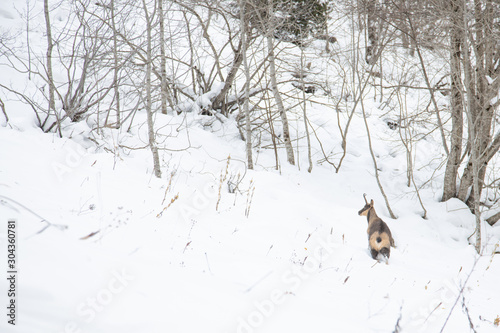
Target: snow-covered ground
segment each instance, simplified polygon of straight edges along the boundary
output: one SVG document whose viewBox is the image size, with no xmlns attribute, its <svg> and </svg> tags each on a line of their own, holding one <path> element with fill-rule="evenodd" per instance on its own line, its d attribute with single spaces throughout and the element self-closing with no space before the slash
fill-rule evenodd
<svg viewBox="0 0 500 333">
<path fill-rule="evenodd" d="M 255 149 L 256 170 L 245 169 L 245 148 L 232 117 L 221 122 L 191 113 L 176 115 L 157 115 L 155 126 L 168 139 L 159 146 L 171 150 L 161 150 L 162 179 L 153 177 L 151 151 L 125 148 L 140 146 L 146 141 L 146 126 L 136 126 L 129 132 L 107 129 L 95 142 L 87 139 L 90 130 L 84 122 L 65 126 L 63 139 L 55 134 L 44 134 L 36 125 L 30 108 L 10 99 L 6 103 L 10 121 L 0 125 L 0 288 L 3 311 L 0 332 L 32 333 L 77 332 L 151 332 L 441 332 L 470 332 L 469 318 L 477 332 L 500 332 L 494 322 L 500 315 L 500 259 L 492 254 L 500 239 L 500 226 L 484 226 L 484 254 L 479 257 L 467 239 L 475 229 L 475 218 L 461 201 L 439 202 L 442 170 L 419 192 L 428 216 L 425 220 L 415 190 L 406 186 L 406 156 L 390 139 L 399 137 L 378 115 L 383 113 L 372 100 L 365 103 L 381 180 L 397 219 L 391 219 L 376 182 L 362 114 L 356 112 L 348 135 L 348 153 L 338 174 L 328 163 L 316 163 L 323 158 L 316 141 L 313 153 L 314 169 L 308 174 L 305 148 L 300 149 L 300 167 L 287 165 L 280 151 L 281 169 L 276 172 L 273 150 Z M 366 219 L 356 214 L 364 205 L 363 193 L 374 199 L 377 212 L 389 225 L 396 243 L 387 266 L 372 259 L 367 248 Z M 17 221 L 17 247 L 16 326 L 8 324 L 7 220 Z M 329 107 L 311 106 L 309 116 L 327 148 L 339 147 L 336 113 Z M 420 141 L 416 164 L 427 166 L 415 176 L 429 180 L 437 167 L 429 161 L 431 156 L 439 156 L 440 143 L 431 137 Z M 145 114 L 137 114 L 136 124 L 145 123 Z M 15 10 L 0 11 L 0 16 L 15 15 Z M 299 119 L 291 127 L 301 128 Z"/>
<path fill-rule="evenodd" d="M 193 332 L 266 332 L 287 331 L 392 332 L 397 324 L 406 332 L 438 332 L 455 305 L 446 327 L 446 332 L 467 332 L 469 324 L 462 304 L 461 289 L 472 320 L 479 332 L 498 331 L 492 323 L 498 315 L 500 288 L 497 282 L 500 271 L 500 262 L 487 253 L 479 259 L 467 239 L 474 229 L 474 218 L 460 201 L 438 203 L 430 194 L 424 197 L 429 217 L 422 220 L 416 198 L 401 193 L 398 177 L 385 180 L 398 220 L 389 218 L 374 179 L 370 159 L 364 148 L 359 148 L 360 154 L 350 154 L 341 172 L 336 174 L 329 167 L 316 165 L 312 174 L 285 165 L 279 173 L 263 166 L 273 163 L 269 152 L 263 152 L 256 171 L 244 170 L 243 142 L 237 140 L 230 121 L 227 128 L 218 136 L 192 125 L 190 132 L 193 148 L 164 157 L 164 176 L 160 181 L 151 176 L 149 151 L 143 150 L 120 156 L 109 153 L 95 153 L 78 142 L 43 133 L 27 122 L 1 128 L 1 183 L 2 249 L 6 247 L 7 218 L 16 218 L 18 229 L 18 315 L 15 328 L 1 321 L 2 332 Z M 364 205 L 363 192 L 374 198 L 378 213 L 391 227 L 396 243 L 388 265 L 375 263 L 367 251 L 366 219 L 356 213 Z M 233 194 L 219 178 L 227 173 L 229 178 L 241 175 L 243 179 Z M 498 241 L 499 228 L 486 228 L 490 244 Z M 2 290 L 5 298 L 6 280 L 2 278 Z M 6 252 L 1 268 L 6 273 Z M 359 142 L 366 140 L 360 131 Z"/>
</svg>

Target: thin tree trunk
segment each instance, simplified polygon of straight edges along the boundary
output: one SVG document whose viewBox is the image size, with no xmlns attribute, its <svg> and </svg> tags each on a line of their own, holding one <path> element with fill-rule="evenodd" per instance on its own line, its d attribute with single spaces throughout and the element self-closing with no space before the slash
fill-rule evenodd
<svg viewBox="0 0 500 333">
<path fill-rule="evenodd" d="M 30 32 L 30 22 L 31 18 L 30 9 L 30 5 L 29 0 L 26 0 L 26 40 L 28 60 L 28 79 L 31 80 L 31 71 L 32 73 L 31 66 L 31 51 L 29 34 Z"/>
<path fill-rule="evenodd" d="M 292 165 L 295 165 L 295 162 L 293 148 L 291 143 L 288 120 L 281 96 L 280 92 L 279 92 L 277 83 L 275 62 L 274 47 L 273 39 L 274 27 L 274 23 L 273 19 L 274 15 L 272 7 L 273 4 L 271 0 L 269 6 L 269 13 L 270 27 L 268 27 L 267 43 L 269 56 L 268 58 L 269 64 L 269 70 L 272 90 L 277 107 L 281 118 L 283 130 L 283 135 L 287 157 L 287 161 Z"/>
<path fill-rule="evenodd" d="M 235 78 L 239 68 L 243 61 L 243 57 L 242 53 L 243 53 L 242 47 L 243 43 L 243 35 L 240 39 L 237 49 L 234 50 L 234 58 L 232 66 L 224 82 L 224 86 L 223 87 L 212 103 L 212 108 L 215 110 L 220 110 L 224 115 L 226 112 L 224 104 L 227 94 L 231 87 Z M 244 14 L 240 14 L 241 17 Z"/>
<path fill-rule="evenodd" d="M 461 163 L 463 127 L 463 105 L 461 77 L 462 70 L 461 67 L 461 51 L 463 43 L 464 33 L 462 26 L 464 12 L 463 11 L 463 0 L 451 0 L 450 3 L 451 10 L 450 15 L 451 26 L 450 37 L 451 46 L 450 50 L 451 84 L 450 89 L 451 97 L 450 106 L 451 110 L 452 126 L 450 142 L 450 148 L 445 171 L 443 192 L 442 201 L 446 201 L 457 195 L 457 182 L 458 170 Z"/>
<path fill-rule="evenodd" d="M 248 168 L 253 170 L 252 143 L 252 135 L 250 113 L 249 107 L 250 89 L 250 75 L 246 51 L 247 53 L 247 29 L 248 27 L 245 15 L 246 13 L 246 0 L 240 0 L 240 13 L 241 35 L 241 51 L 239 55 L 241 58 L 244 66 L 245 80 L 246 78 L 245 89 L 244 111 L 246 124 L 245 123 L 246 141 L 246 151 Z"/>
<path fill-rule="evenodd" d="M 121 124 L 121 119 L 120 98 L 119 85 L 118 81 L 119 69 L 119 59 L 118 52 L 117 39 L 115 19 L 115 0 L 111 0 L 111 18 L 113 30 L 113 46 L 114 68 L 114 75 L 113 80 L 115 100 L 116 110 L 116 128 L 120 128 Z"/>
<path fill-rule="evenodd" d="M 304 76 L 305 69 L 304 71 L 304 55 L 303 48 L 301 48 L 301 68 L 300 83 L 302 87 L 302 96 L 303 112 L 304 122 L 306 134 L 308 153 L 308 163 L 309 161 L 308 172 L 310 173 L 312 172 L 313 166 L 311 152 L 311 143 L 309 129 L 308 124 L 307 111 L 306 106 L 307 108 L 306 98 Z"/>
<path fill-rule="evenodd" d="M 467 103 L 468 103 L 469 114 L 468 119 L 468 124 L 471 137 L 469 139 L 471 142 L 471 158 L 470 163 L 472 171 L 472 196 L 474 213 L 476 218 L 476 228 L 475 232 L 476 236 L 475 245 L 476 251 L 480 254 L 481 244 L 481 221 L 479 205 L 480 199 L 480 191 L 478 178 L 479 172 L 478 139 L 479 137 L 475 127 L 474 120 L 470 113 L 473 108 L 474 108 L 471 96 L 473 96 L 470 92 L 470 88 L 472 84 L 472 80 L 470 70 L 471 66 L 467 63 L 465 65 L 465 83 L 466 87 L 469 87 Z M 465 58 L 464 56 L 466 62 L 470 61 L 470 57 L 467 46 L 464 48 Z"/>
<path fill-rule="evenodd" d="M 469 170 L 472 174 L 469 173 L 472 183 L 472 193 L 471 197 L 473 201 L 473 208 L 476 219 L 476 223 L 475 236 L 476 234 L 475 245 L 476 251 L 480 254 L 481 244 L 481 216 L 479 207 L 480 197 L 480 185 L 478 180 L 479 170 L 479 144 L 480 146 L 478 129 L 476 128 L 477 124 L 477 106 L 474 102 L 476 92 L 473 86 L 471 56 L 469 53 L 468 45 L 464 45 L 464 59 L 465 81 L 465 86 L 467 90 L 467 115 L 469 134 L 469 141 L 471 149 L 471 155 L 469 160 L 469 164 L 465 171 Z M 468 31 L 468 25 L 464 18 L 463 23 L 464 31 Z M 462 185 L 463 181 L 461 182 L 461 190 L 463 191 Z M 465 197 L 462 201 L 466 202 Z"/>
<path fill-rule="evenodd" d="M 494 21 L 498 14 L 498 9 L 495 15 L 494 7 L 491 0 L 482 1 L 474 0 L 474 19 L 469 28 L 473 36 L 470 40 L 471 49 L 475 54 L 471 54 L 465 45 L 464 50 L 464 67 L 466 75 L 468 131 L 469 136 L 468 145 L 471 149 L 469 156 L 469 161 L 461 179 L 457 197 L 468 204 L 472 211 L 475 212 L 475 199 L 480 200 L 486 174 L 486 168 L 491 158 L 498 150 L 496 139 L 492 140 L 492 133 L 494 112 L 499 103 L 492 102 L 498 94 L 500 74 L 497 67 L 500 57 L 495 51 L 496 46 L 495 31 L 491 30 L 495 27 Z M 464 18 L 463 27 L 467 29 L 467 23 Z M 478 185 L 473 186 L 477 179 Z"/>
<path fill-rule="evenodd" d="M 492 226 L 497 222 L 498 222 L 499 219 L 500 221 L 500 212 L 499 212 L 495 214 L 486 219 L 487 222 Z"/>
<path fill-rule="evenodd" d="M 390 206 L 389 202 L 382 185 L 379 174 L 378 169 L 378 167 L 375 155 L 373 151 L 370 132 L 366 116 L 364 105 L 363 98 L 361 98 L 360 101 L 361 106 L 365 125 L 367 133 L 368 143 L 369 148 L 370 152 L 374 165 L 374 169 L 377 183 L 384 199 L 391 218 L 395 219 L 397 218 L 395 214 L 393 212 Z"/>
<path fill-rule="evenodd" d="M 365 59 L 368 64 L 375 64 L 377 60 L 378 46 L 378 27 L 379 21 L 377 17 L 377 7 L 376 0 L 366 0 L 367 29 L 368 39 L 366 49 Z"/>
<path fill-rule="evenodd" d="M 410 15 L 408 15 L 408 21 L 411 32 L 410 36 L 412 41 L 414 41 L 416 51 L 418 56 L 425 82 L 430 94 L 432 104 L 433 104 L 436 113 L 436 117 L 438 126 L 441 136 L 443 147 L 445 151 L 446 155 L 449 155 L 449 150 L 447 145 L 446 138 L 444 132 L 444 127 L 441 118 L 437 101 L 436 100 L 434 92 L 434 89 L 431 84 L 427 72 L 424 60 L 417 39 L 417 32 L 413 25 L 412 20 Z"/>
<path fill-rule="evenodd" d="M 148 128 L 149 146 L 151 150 L 153 157 L 154 173 L 157 178 L 161 178 L 161 173 L 158 150 L 155 139 L 155 135 L 153 117 L 152 110 L 151 87 L 152 58 L 152 45 L 151 29 L 152 31 L 151 21 L 145 0 L 143 0 L 143 7 L 146 21 L 147 37 L 146 74 L 146 81 L 145 85 L 146 95 L 146 104 L 147 120 Z"/>
<path fill-rule="evenodd" d="M 53 41 L 51 32 L 51 28 L 49 12 L 49 7 L 48 0 L 44 0 L 44 13 L 46 26 L 47 40 L 46 63 L 47 69 L 47 76 L 49 92 L 49 112 L 47 113 L 55 112 L 54 82 L 53 78 L 52 65 L 52 59 Z"/>
<path fill-rule="evenodd" d="M 157 0 L 158 2 L 159 35 L 160 51 L 160 59 L 161 81 L 161 110 L 162 114 L 167 114 L 167 88 L 166 65 L 166 61 L 165 42 L 164 25 L 164 21 L 163 0 Z"/>
<path fill-rule="evenodd" d="M 276 139 L 276 135 L 273 122 L 273 117 L 270 105 L 270 99 L 269 94 L 270 93 L 266 92 L 267 98 L 263 100 L 266 104 L 265 111 L 266 109 L 267 120 L 269 124 L 269 126 L 273 148 L 274 153 L 275 157 L 275 169 L 279 171 L 279 160 L 278 149 Z M 267 81 L 266 84 L 268 84 Z"/>
<path fill-rule="evenodd" d="M 6 121 L 7 124 L 9 122 L 9 118 L 6 112 L 5 105 L 1 99 L 0 97 L 0 109 L 1 109 Z"/>
<path fill-rule="evenodd" d="M 190 58 L 189 66 L 190 64 L 190 69 L 192 85 L 193 92 L 196 97 L 197 93 L 197 69 L 195 65 L 194 56 L 194 50 L 195 50 L 192 39 L 192 35 L 191 31 L 190 22 L 185 11 L 183 11 L 183 16 L 186 23 L 187 33 L 187 38 L 189 45 Z"/>
</svg>

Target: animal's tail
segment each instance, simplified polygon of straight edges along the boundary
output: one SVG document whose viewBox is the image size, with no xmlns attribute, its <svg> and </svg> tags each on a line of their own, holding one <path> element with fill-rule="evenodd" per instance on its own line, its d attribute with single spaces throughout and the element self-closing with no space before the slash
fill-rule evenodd
<svg viewBox="0 0 500 333">
<path fill-rule="evenodd" d="M 390 255 L 390 247 L 382 247 L 384 248 L 380 249 L 379 253 L 383 255 L 385 258 L 389 259 Z"/>
</svg>

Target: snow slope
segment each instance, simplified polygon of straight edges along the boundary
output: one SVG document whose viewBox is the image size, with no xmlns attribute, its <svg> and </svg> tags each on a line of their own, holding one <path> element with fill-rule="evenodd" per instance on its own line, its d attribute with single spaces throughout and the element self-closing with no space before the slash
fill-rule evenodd
<svg viewBox="0 0 500 333">
<path fill-rule="evenodd" d="M 398 220 L 388 218 L 374 180 L 367 152 L 351 155 L 339 175 L 326 166 L 316 165 L 312 174 L 285 165 L 280 173 L 262 166 L 273 159 L 267 151 L 263 153 L 256 171 L 244 170 L 243 142 L 236 140 L 229 120 L 219 136 L 193 125 L 190 132 L 193 148 L 164 158 L 164 176 L 160 181 L 151 176 L 149 151 L 132 151 L 128 156 L 99 153 L 77 141 L 43 133 L 26 123 L 1 128 L 1 219 L 14 218 L 18 223 L 18 320 L 15 328 L 1 321 L 2 332 L 222 332 L 330 331 L 349 332 L 392 332 L 398 320 L 402 330 L 409 332 L 438 332 L 454 306 L 458 293 L 466 280 L 465 303 L 479 332 L 499 331 L 491 323 L 498 315 L 500 290 L 496 278 L 500 272 L 499 260 L 486 254 L 477 261 L 473 247 L 466 240 L 474 226 L 474 218 L 458 200 L 439 204 L 429 194 L 424 198 L 430 218 L 422 220 L 415 198 L 404 196 L 394 204 Z M 397 246 L 392 252 L 389 265 L 374 263 L 367 249 L 365 218 L 356 215 L 363 205 L 362 192 L 374 198 L 378 213 L 391 226 Z M 459 301 L 446 326 L 446 332 L 467 332 L 469 324 Z M 229 193 L 224 183 L 219 191 L 220 178 L 227 170 L 229 175 L 245 174 L 236 194 Z M 395 184 L 387 182 L 391 199 L 402 195 Z M 498 241 L 498 227 L 487 231 L 493 244 Z M 1 229 L 2 248 L 6 248 L 6 226 Z M 163 211 L 177 194 L 179 198 Z M 81 238 L 97 231 L 95 235 L 86 239 Z M 216 210 L 219 192 L 222 198 Z M 7 261 L 1 260 L 3 272 Z"/>
<path fill-rule="evenodd" d="M 244 148 L 233 118 L 213 122 L 213 118 L 187 113 L 180 116 L 157 115 L 155 126 L 168 137 L 162 152 L 162 180 L 153 177 L 151 155 L 147 149 L 132 150 L 125 147 L 141 146 L 145 141 L 145 127 L 137 126 L 128 133 L 108 129 L 96 143 L 87 139 L 91 132 L 85 123 L 69 124 L 64 128 L 64 138 L 42 132 L 35 126 L 31 109 L 9 99 L 7 107 L 11 121 L 0 126 L 0 271 L 7 276 L 7 219 L 17 220 L 18 269 L 16 326 L 6 323 L 8 280 L 0 278 L 4 316 L 0 323 L 0 332 L 32 333 L 59 332 L 215 332 L 441 332 L 470 332 L 468 315 L 477 332 L 500 332 L 493 322 L 500 314 L 500 260 L 491 254 L 500 237 L 500 227 L 483 226 L 487 245 L 480 257 L 468 241 L 476 222 L 464 204 L 456 200 L 439 203 L 439 178 L 419 192 L 429 215 L 424 221 L 416 193 L 405 185 L 405 155 L 389 141 L 395 135 L 378 115 L 382 113 L 374 102 L 366 102 L 381 179 L 397 219 L 390 219 L 376 182 L 363 119 L 358 111 L 349 134 L 348 154 L 339 173 L 326 163 L 315 163 L 312 174 L 307 173 L 305 149 L 300 148 L 300 169 L 282 162 L 280 171 L 274 170 L 274 152 L 262 148 L 255 151 L 256 170 L 246 170 Z M 374 199 L 377 213 L 389 224 L 396 242 L 388 265 L 372 260 L 367 248 L 366 219 L 356 214 L 364 204 L 363 193 Z M 327 147 L 338 147 L 335 114 L 329 107 L 310 107 L 310 118 Z M 440 153 L 439 143 L 431 138 L 420 142 L 417 163 L 428 164 L 428 157 Z M 322 157 L 317 141 L 314 145 L 313 160 L 318 162 Z M 429 179 L 433 164 L 415 176 Z M 0 16 L 14 15 L 14 11 L 1 10 Z M 137 124 L 144 122 L 145 114 L 138 114 Z M 302 132 L 298 119 L 291 125 Z"/>
</svg>

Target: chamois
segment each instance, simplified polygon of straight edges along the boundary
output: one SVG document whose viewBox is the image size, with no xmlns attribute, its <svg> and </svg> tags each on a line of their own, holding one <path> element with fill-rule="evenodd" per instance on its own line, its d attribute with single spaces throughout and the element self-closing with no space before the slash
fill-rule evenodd
<svg viewBox="0 0 500 333">
<path fill-rule="evenodd" d="M 361 216 L 367 216 L 368 226 L 367 230 L 371 255 L 373 259 L 377 259 L 377 257 L 380 253 L 387 261 L 390 256 L 390 246 L 394 247 L 394 240 L 387 224 L 380 218 L 377 215 L 374 208 L 374 203 L 373 198 L 369 204 L 366 198 L 366 194 L 363 195 L 366 205 L 357 213 Z"/>
</svg>

